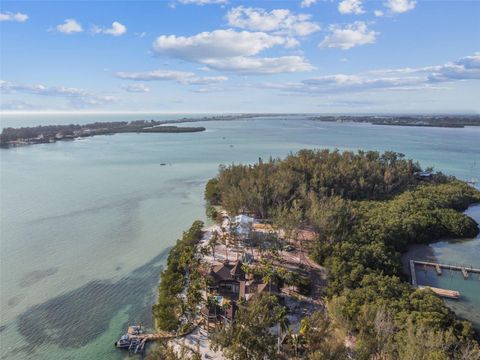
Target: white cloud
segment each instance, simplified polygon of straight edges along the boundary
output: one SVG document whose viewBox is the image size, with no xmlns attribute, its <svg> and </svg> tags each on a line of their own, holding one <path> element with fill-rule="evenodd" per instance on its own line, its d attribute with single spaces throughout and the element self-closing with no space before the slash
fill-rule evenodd
<svg viewBox="0 0 480 360">
<path fill-rule="evenodd" d="M 197 76 L 193 73 L 189 72 L 176 71 L 164 70 L 154 70 L 156 71 L 140 72 L 119 72 L 114 75 L 121 79 L 127 80 L 140 81 L 175 81 L 181 84 L 196 85 L 206 85 L 219 83 L 228 80 L 228 77 L 222 76 L 217 76 L 201 77 Z"/>
<path fill-rule="evenodd" d="M 456 81 L 473 80 L 480 80 L 480 53 L 475 53 L 474 55 L 465 57 L 453 62 L 442 65 L 417 68 L 406 68 L 379 70 L 371 71 L 361 74 L 351 74 L 353 75 L 341 74 L 327 75 L 306 79 L 300 82 L 280 83 L 265 83 L 260 86 L 265 88 L 276 89 L 286 93 L 293 94 L 309 95 L 332 93 L 341 93 L 385 90 L 392 91 L 433 90 L 444 89 L 438 87 L 438 83 L 451 83 Z"/>
<path fill-rule="evenodd" d="M 313 5 L 318 1 L 316 0 L 302 0 L 300 4 L 300 7 L 303 8 L 307 8 Z"/>
<path fill-rule="evenodd" d="M 99 95 L 90 91 L 78 88 L 59 86 L 47 86 L 39 84 L 18 84 L 7 81 L 0 80 L 0 90 L 5 93 L 24 93 L 43 96 L 62 97 L 68 99 L 72 106 L 80 108 L 92 106 L 98 106 L 112 103 L 118 101 L 114 96 L 106 95 Z"/>
<path fill-rule="evenodd" d="M 156 71 L 140 72 L 118 72 L 114 75 L 121 79 L 131 80 L 138 81 L 157 81 L 172 80 L 182 82 L 186 79 L 195 76 L 195 74 L 190 72 L 175 71 L 165 70 L 154 70 Z"/>
<path fill-rule="evenodd" d="M 96 25 L 92 27 L 92 33 L 97 34 L 105 34 L 115 36 L 120 36 L 126 33 L 128 31 L 127 30 L 126 26 L 116 21 L 115 20 L 112 24 L 111 28 L 103 28 L 96 26 Z"/>
<path fill-rule="evenodd" d="M 249 57 L 236 57 L 224 59 L 210 59 L 205 62 L 209 67 L 216 70 L 232 72 L 248 75 L 271 74 L 296 72 L 311 71 L 316 68 L 301 56 L 284 56 L 282 57 L 265 58 Z"/>
<path fill-rule="evenodd" d="M 68 34 L 78 33 L 83 31 L 83 29 L 80 23 L 79 23 L 74 19 L 66 19 L 63 24 L 60 24 L 56 26 L 56 30 L 59 32 L 63 33 Z"/>
<path fill-rule="evenodd" d="M 428 77 L 430 81 L 435 82 L 443 82 L 459 80 L 480 80 L 480 52 L 473 55 L 462 58 L 454 62 L 451 62 L 444 65 L 438 67 L 434 67 Z"/>
<path fill-rule="evenodd" d="M 204 85 L 217 84 L 228 80 L 228 77 L 224 76 L 208 76 L 206 77 L 194 77 L 187 79 L 186 79 L 185 83 L 191 85 Z"/>
<path fill-rule="evenodd" d="M 122 88 L 128 92 L 145 93 L 150 92 L 150 88 L 148 87 L 144 84 L 130 84 L 122 87 Z"/>
<path fill-rule="evenodd" d="M 20 22 L 24 22 L 28 20 L 28 16 L 29 15 L 18 12 L 16 13 L 8 12 L 4 12 L 0 13 L 0 21 L 5 21 Z"/>
<path fill-rule="evenodd" d="M 403 13 L 408 11 L 414 9 L 416 5 L 416 1 L 412 0 L 387 0 L 384 5 L 391 11 L 394 13 Z"/>
<path fill-rule="evenodd" d="M 179 3 L 184 4 L 189 4 L 202 5 L 200 6 L 211 4 L 227 4 L 228 2 L 228 0 L 178 0 Z"/>
<path fill-rule="evenodd" d="M 157 38 L 152 46 L 157 54 L 169 56 L 206 65 L 211 69 L 250 74 L 269 74 L 283 72 L 306 71 L 314 69 L 304 58 L 297 56 L 286 56 L 275 58 L 262 58 L 252 57 L 262 51 L 281 44 L 287 48 L 297 44 L 295 39 L 268 34 L 264 32 L 237 31 L 229 29 L 227 30 L 217 30 L 210 32 L 205 32 L 189 37 L 171 35 L 169 36 L 163 35 Z"/>
<path fill-rule="evenodd" d="M 242 31 L 238 32 L 231 29 L 226 30 L 217 30 L 210 32 L 203 32 L 193 36 L 188 37 L 172 35 L 163 35 L 158 37 L 153 44 L 154 51 L 158 54 L 166 55 L 192 61 L 202 61 L 206 59 L 227 58 L 238 56 L 250 56 L 277 45 L 283 45 L 287 42 L 284 37 L 270 35 L 263 32 L 254 32 Z"/>
<path fill-rule="evenodd" d="M 316 23 L 310 21 L 312 15 L 306 14 L 300 14 L 296 15 L 287 9 L 275 9 L 269 12 L 260 8 L 251 8 L 240 6 L 230 10 L 226 15 L 229 25 L 239 28 L 256 31 L 273 32 L 278 35 L 305 36 L 320 30 L 320 26 Z"/>
<path fill-rule="evenodd" d="M 378 33 L 371 30 L 369 31 L 365 22 L 357 21 L 357 22 L 350 24 L 343 28 L 334 25 L 330 27 L 331 34 L 326 36 L 319 47 L 338 48 L 345 50 L 358 46 L 375 43 Z"/>
<path fill-rule="evenodd" d="M 338 8 L 339 12 L 343 14 L 354 14 L 359 15 L 365 13 L 365 11 L 362 7 L 362 0 L 344 0 L 339 3 Z"/>
<path fill-rule="evenodd" d="M 384 15 L 383 11 L 379 10 L 374 10 L 374 15 L 377 17 L 382 17 Z"/>
</svg>

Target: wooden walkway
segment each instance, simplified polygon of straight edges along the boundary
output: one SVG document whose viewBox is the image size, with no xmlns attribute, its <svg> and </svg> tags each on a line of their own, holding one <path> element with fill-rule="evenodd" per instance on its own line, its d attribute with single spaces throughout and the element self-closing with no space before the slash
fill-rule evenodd
<svg viewBox="0 0 480 360">
<path fill-rule="evenodd" d="M 195 330 L 199 326 L 203 320 L 199 319 L 189 328 L 185 331 L 181 333 L 174 333 L 170 332 L 162 331 L 155 333 L 131 332 L 137 326 L 130 326 L 127 331 L 127 340 L 129 343 L 125 346 L 118 346 L 117 344 L 120 340 L 114 344 L 119 348 L 127 349 L 129 352 L 129 354 L 143 354 L 145 347 L 146 343 L 150 341 L 157 341 L 168 340 L 176 338 L 183 337 L 189 334 Z"/>
<path fill-rule="evenodd" d="M 451 270 L 455 270 L 460 271 L 465 279 L 467 279 L 470 273 L 480 273 L 480 268 L 476 268 L 471 266 L 461 265 L 455 265 L 438 263 L 425 261 L 414 260 L 410 260 L 410 269 L 413 275 L 412 268 L 415 264 L 421 265 L 430 266 L 435 268 L 438 275 L 442 275 L 442 268 Z M 413 284 L 413 278 L 412 281 Z"/>
<path fill-rule="evenodd" d="M 453 299 L 460 299 L 460 295 L 459 291 L 438 288 L 429 286 L 423 286 L 419 285 L 416 276 L 415 265 L 420 265 L 429 266 L 434 268 L 438 276 L 442 276 L 442 268 L 454 270 L 461 271 L 464 278 L 467 279 L 469 272 L 476 273 L 480 273 L 480 269 L 476 268 L 459 265 L 454 265 L 438 263 L 423 261 L 414 260 L 410 260 L 409 265 L 410 263 L 411 280 L 413 288 L 424 289 L 429 289 L 439 296 L 448 298 Z"/>
</svg>

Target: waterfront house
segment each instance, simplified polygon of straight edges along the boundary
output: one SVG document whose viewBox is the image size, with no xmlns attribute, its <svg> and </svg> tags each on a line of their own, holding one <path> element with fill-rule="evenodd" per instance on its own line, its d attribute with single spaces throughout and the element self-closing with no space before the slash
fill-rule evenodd
<svg viewBox="0 0 480 360">
<path fill-rule="evenodd" d="M 247 279 L 245 272 L 242 268 L 242 262 L 238 260 L 234 262 L 226 262 L 218 264 L 212 266 L 208 276 L 212 279 L 207 291 L 208 304 L 201 311 L 206 321 L 206 324 L 214 324 L 218 322 L 228 323 L 233 320 L 238 309 L 238 302 L 242 300 L 248 301 L 256 294 L 267 292 L 277 293 L 279 288 L 274 284 L 268 284 L 251 279 Z"/>
<path fill-rule="evenodd" d="M 238 300 L 240 296 L 240 291 L 241 283 L 245 281 L 245 273 L 242 268 L 242 261 L 236 261 L 232 263 L 226 262 L 212 266 L 210 274 L 214 281 L 214 284 L 210 287 L 210 291 L 214 291 L 220 295 L 233 300 Z"/>
</svg>

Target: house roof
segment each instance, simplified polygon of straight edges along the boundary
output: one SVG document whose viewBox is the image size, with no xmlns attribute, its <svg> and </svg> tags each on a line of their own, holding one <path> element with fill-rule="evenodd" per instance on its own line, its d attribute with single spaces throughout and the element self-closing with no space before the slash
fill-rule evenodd
<svg viewBox="0 0 480 360">
<path fill-rule="evenodd" d="M 245 274 L 242 268 L 242 262 L 239 260 L 232 264 L 227 263 L 216 265 L 212 268 L 212 274 L 217 280 L 224 281 L 235 280 L 235 278 L 244 276 Z"/>
</svg>

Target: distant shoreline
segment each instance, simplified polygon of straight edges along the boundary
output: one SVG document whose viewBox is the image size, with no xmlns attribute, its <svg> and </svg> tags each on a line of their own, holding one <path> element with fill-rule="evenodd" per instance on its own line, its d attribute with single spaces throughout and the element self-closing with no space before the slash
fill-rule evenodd
<svg viewBox="0 0 480 360">
<path fill-rule="evenodd" d="M 303 114 L 287 114 L 260 113 L 258 114 L 242 114 L 209 116 L 156 121 L 152 120 L 144 120 L 105 122 L 98 122 L 81 125 L 52 125 L 15 128 L 10 127 L 4 128 L 0 136 L 0 147 L 5 148 L 46 143 L 52 143 L 64 140 L 71 140 L 98 135 L 110 135 L 118 133 L 185 133 L 206 131 L 206 127 L 179 127 L 175 124 L 217 121 L 229 121 L 251 119 L 263 117 L 271 118 L 289 116 L 299 116 Z M 463 128 L 467 126 L 480 126 L 480 115 L 474 115 L 423 115 L 373 116 L 335 115 L 311 116 L 304 114 L 307 119 L 314 121 L 345 123 L 369 123 L 375 125 L 422 127 Z"/>
<path fill-rule="evenodd" d="M 423 127 L 435 127 L 458 128 L 463 128 L 467 126 L 480 126 L 480 115 L 460 115 L 456 116 L 452 115 L 447 115 L 443 116 L 437 115 L 427 115 L 409 116 L 405 115 L 397 116 L 393 115 L 391 116 L 315 116 L 309 118 L 312 120 L 327 122 L 345 122 L 368 123 L 375 125 L 400 126 Z"/>
</svg>

